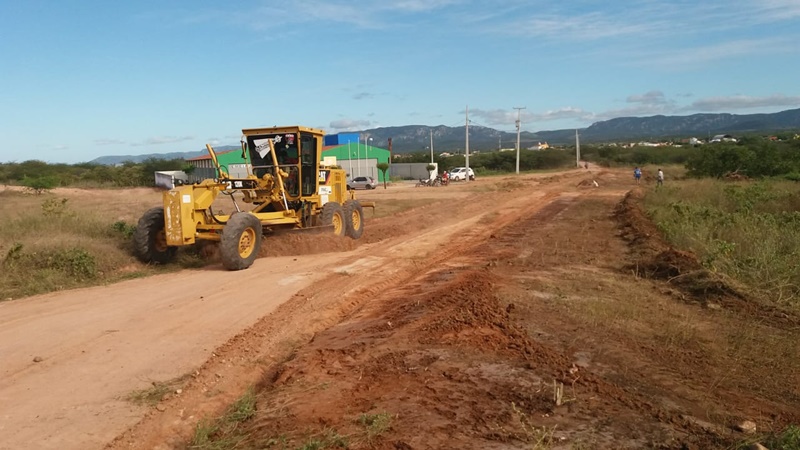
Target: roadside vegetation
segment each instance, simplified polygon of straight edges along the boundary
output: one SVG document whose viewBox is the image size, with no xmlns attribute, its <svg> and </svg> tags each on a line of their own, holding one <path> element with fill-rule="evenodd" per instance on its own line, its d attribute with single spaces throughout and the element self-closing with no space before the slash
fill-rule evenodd
<svg viewBox="0 0 800 450">
<path fill-rule="evenodd" d="M 581 154 L 585 159 L 608 167 L 679 164 L 685 166 L 689 176 L 718 178 L 734 176 L 740 178 L 780 177 L 794 181 L 800 181 L 800 140 L 792 139 L 773 141 L 763 137 L 753 137 L 747 136 L 735 143 L 731 142 L 677 147 L 673 146 L 655 147 L 636 146 L 626 147 L 607 145 L 591 145 L 582 147 Z"/>
<path fill-rule="evenodd" d="M 150 158 L 142 162 L 136 163 L 129 161 L 116 166 L 91 163 L 67 164 L 52 164 L 36 160 L 32 160 L 21 162 L 0 163 L 0 184 L 25 186 L 39 193 L 57 187 L 119 187 L 154 186 L 155 182 L 153 174 L 157 171 L 183 170 L 189 173 L 193 170 L 192 166 L 182 159 L 175 159 L 167 160 L 155 158 Z"/>
<path fill-rule="evenodd" d="M 0 191 L 0 202 L 3 213 L 0 219 L 0 301 L 60 290 L 103 284 L 139 277 L 167 270 L 196 266 L 204 263 L 200 256 L 185 251 L 177 264 L 168 266 L 144 266 L 135 262 L 131 247 L 131 237 L 138 219 L 136 215 L 145 209 L 151 198 L 125 191 L 117 192 L 118 196 L 125 199 L 125 203 L 116 203 L 109 198 L 98 199 L 91 197 L 66 198 L 50 193 L 36 195 L 18 190 L 7 189 Z M 151 194 L 153 203 L 160 197 L 154 190 Z"/>
<path fill-rule="evenodd" d="M 800 256 L 800 183 L 767 179 L 756 181 L 732 182 L 706 178 L 683 180 L 651 192 L 644 199 L 649 214 L 667 239 L 676 247 L 694 253 L 706 268 L 733 278 L 754 292 L 758 297 L 779 305 L 800 309 L 800 267 L 797 263 Z"/>
</svg>

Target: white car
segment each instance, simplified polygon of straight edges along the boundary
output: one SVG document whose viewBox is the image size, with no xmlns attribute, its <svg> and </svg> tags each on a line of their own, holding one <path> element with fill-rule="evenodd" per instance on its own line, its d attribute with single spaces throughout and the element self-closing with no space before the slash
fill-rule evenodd
<svg viewBox="0 0 800 450">
<path fill-rule="evenodd" d="M 472 168 L 467 169 L 466 167 L 458 167 L 449 171 L 449 179 L 453 181 L 465 181 L 467 176 L 467 172 L 468 170 L 470 180 L 474 180 L 475 178 L 474 172 Z"/>
<path fill-rule="evenodd" d="M 359 176 L 361 177 L 356 177 L 347 183 L 347 190 L 361 189 L 365 189 L 369 190 L 371 189 L 375 189 L 377 183 L 375 179 L 371 177 L 365 176 Z"/>
</svg>

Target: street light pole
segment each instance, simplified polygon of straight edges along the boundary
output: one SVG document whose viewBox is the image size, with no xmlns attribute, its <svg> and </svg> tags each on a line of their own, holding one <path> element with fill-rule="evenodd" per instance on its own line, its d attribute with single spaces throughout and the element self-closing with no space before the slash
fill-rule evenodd
<svg viewBox="0 0 800 450">
<path fill-rule="evenodd" d="M 465 122 L 465 163 L 466 169 L 465 182 L 469 182 L 470 177 L 469 174 L 470 169 L 469 162 L 469 127 L 468 108 L 468 104 L 465 111 L 466 115 Z"/>
<path fill-rule="evenodd" d="M 349 169 L 349 178 L 352 180 L 354 177 L 352 165 L 352 156 L 351 145 L 351 141 L 352 140 L 348 139 L 348 159 L 350 171 Z"/>
<path fill-rule="evenodd" d="M 516 146 L 516 174 L 519 174 L 520 150 L 520 126 L 521 122 L 520 118 L 522 109 L 526 109 L 526 107 L 514 107 L 518 112 L 518 116 L 516 122 L 517 137 Z"/>
<path fill-rule="evenodd" d="M 372 177 L 372 168 L 368 166 L 369 162 L 368 152 L 369 148 L 369 145 L 366 145 L 365 152 L 365 169 L 369 169 L 369 173 L 368 176 Z M 369 142 L 373 141 L 373 137 L 369 137 Z M 367 144 L 366 138 L 365 140 L 365 144 Z"/>
<path fill-rule="evenodd" d="M 433 141 L 432 130 L 430 130 L 430 141 L 431 159 L 431 164 L 434 164 L 434 148 Z"/>
<path fill-rule="evenodd" d="M 364 137 L 365 155 L 366 158 L 367 140 L 368 136 L 365 132 Z M 361 160 L 359 155 L 359 160 L 358 164 L 359 168 L 359 173 L 362 177 L 363 175 L 363 173 L 361 171 Z M 365 163 L 365 167 L 366 169 L 366 165 Z"/>
</svg>

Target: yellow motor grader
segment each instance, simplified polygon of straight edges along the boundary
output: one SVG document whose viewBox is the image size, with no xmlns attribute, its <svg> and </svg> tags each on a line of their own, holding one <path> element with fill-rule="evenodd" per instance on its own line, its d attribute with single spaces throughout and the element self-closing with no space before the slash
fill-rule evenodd
<svg viewBox="0 0 800 450">
<path fill-rule="evenodd" d="M 300 126 L 242 129 L 242 156 L 249 163 L 246 177 L 233 178 L 219 163 L 215 152 L 210 145 L 206 146 L 219 177 L 173 188 L 163 193 L 163 206 L 150 209 L 140 219 L 133 237 L 136 256 L 145 263 L 167 263 L 173 258 L 178 247 L 194 244 L 198 241 L 219 241 L 219 251 L 223 266 L 230 270 L 240 270 L 250 267 L 258 255 L 263 234 L 288 229 L 331 228 L 335 235 L 359 239 L 364 231 L 363 206 L 375 207 L 372 203 L 361 204 L 347 188 L 345 171 L 333 166 L 326 166 L 320 163 L 324 131 Z M 211 207 L 219 194 L 229 194 L 236 210 L 231 215 L 217 214 Z M 241 194 L 244 202 L 251 205 L 245 212 L 234 199 L 237 193 Z"/>
</svg>

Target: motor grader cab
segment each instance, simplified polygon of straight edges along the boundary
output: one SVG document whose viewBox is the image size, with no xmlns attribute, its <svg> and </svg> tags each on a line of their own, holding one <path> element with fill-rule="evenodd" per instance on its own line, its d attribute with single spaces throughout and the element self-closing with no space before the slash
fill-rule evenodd
<svg viewBox="0 0 800 450">
<path fill-rule="evenodd" d="M 147 263 L 168 263 L 174 256 L 177 248 L 201 241 L 219 241 L 219 251 L 223 266 L 230 270 L 244 269 L 252 265 L 258 254 L 263 235 L 282 230 L 293 230 L 329 227 L 335 235 L 359 239 L 363 232 L 363 206 L 375 206 L 371 204 L 362 205 L 347 188 L 345 172 L 339 168 L 322 166 L 320 162 L 324 134 L 322 130 L 300 126 L 242 129 L 242 157 L 249 163 L 246 177 L 232 178 L 225 167 L 220 165 L 215 152 L 209 144 L 207 148 L 219 177 L 197 183 L 176 187 L 163 193 L 163 206 L 150 209 L 139 220 L 134 237 L 135 253 L 140 260 Z M 232 200 L 235 211 L 228 215 L 215 212 L 212 205 L 220 194 L 228 194 Z M 249 208 L 241 208 L 236 199 L 237 193 Z"/>
</svg>

